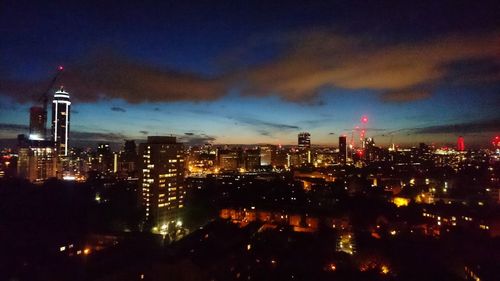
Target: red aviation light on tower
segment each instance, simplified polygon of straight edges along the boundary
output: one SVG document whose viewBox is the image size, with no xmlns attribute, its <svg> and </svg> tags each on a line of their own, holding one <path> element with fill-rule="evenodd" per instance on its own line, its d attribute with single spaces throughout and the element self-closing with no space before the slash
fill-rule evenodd
<svg viewBox="0 0 500 281">
<path fill-rule="evenodd" d="M 63 71 L 64 70 L 64 66 L 60 65 L 58 68 L 59 71 Z"/>
<path fill-rule="evenodd" d="M 365 124 L 368 123 L 368 117 L 366 116 L 362 116 L 361 119 L 361 123 Z"/>
<path fill-rule="evenodd" d="M 465 149 L 464 138 L 461 136 L 459 136 L 457 142 L 457 151 L 464 151 Z"/>
<path fill-rule="evenodd" d="M 495 148 L 500 147 L 500 136 L 496 136 L 492 142 L 492 143 Z"/>
</svg>

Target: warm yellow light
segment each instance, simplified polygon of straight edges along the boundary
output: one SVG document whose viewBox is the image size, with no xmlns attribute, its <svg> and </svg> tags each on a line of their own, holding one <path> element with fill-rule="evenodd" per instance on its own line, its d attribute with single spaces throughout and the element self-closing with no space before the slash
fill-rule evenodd
<svg viewBox="0 0 500 281">
<path fill-rule="evenodd" d="M 90 248 L 85 248 L 83 251 L 84 254 L 86 255 L 90 254 L 91 251 Z"/>
<path fill-rule="evenodd" d="M 406 198 L 400 197 L 394 197 L 393 200 L 393 202 L 397 207 L 408 206 L 410 200 Z"/>
<path fill-rule="evenodd" d="M 384 274 L 388 274 L 390 271 L 388 267 L 389 266 L 383 265 L 381 267 L 381 272 Z"/>
</svg>

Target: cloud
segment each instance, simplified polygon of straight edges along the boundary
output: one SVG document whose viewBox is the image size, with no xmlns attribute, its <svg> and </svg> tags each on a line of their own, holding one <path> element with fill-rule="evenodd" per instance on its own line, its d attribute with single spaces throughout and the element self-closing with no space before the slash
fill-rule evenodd
<svg viewBox="0 0 500 281">
<path fill-rule="evenodd" d="M 127 111 L 123 108 L 119 107 L 111 107 L 112 112 L 113 111 L 120 112 L 125 112 Z"/>
<path fill-rule="evenodd" d="M 70 141 L 79 141 L 77 142 L 86 141 L 93 141 L 116 142 L 121 142 L 128 137 L 123 134 L 112 132 L 99 132 L 77 131 L 70 131 Z M 29 130 L 29 126 L 20 124 L 0 123 L 0 136 L 7 138 L 14 138 L 18 134 L 28 134 Z"/>
<path fill-rule="evenodd" d="M 216 141 L 216 137 L 205 134 L 186 133 L 183 135 L 177 136 L 177 137 L 181 143 L 182 142 L 186 144 L 187 145 L 199 145 L 208 143 L 212 143 Z"/>
<path fill-rule="evenodd" d="M 369 37 L 350 37 L 322 31 L 318 32 L 300 34 L 289 43 L 290 47 L 279 57 L 271 61 L 251 67 L 240 76 L 245 94 L 262 96 L 277 95 L 287 101 L 302 102 L 317 98 L 319 92 L 326 87 L 333 87 L 354 90 L 370 90 L 382 94 L 383 101 L 398 102 L 407 102 L 427 98 L 432 93 L 421 89 L 437 84 L 453 77 L 461 81 L 462 77 L 457 77 L 449 66 L 459 61 L 470 60 L 498 60 L 500 56 L 500 36 L 496 33 L 468 36 L 445 36 L 434 40 L 386 44 Z M 500 81 L 500 74 L 491 77 L 492 81 Z M 487 69 L 476 69 L 481 73 L 486 73 Z"/>
<path fill-rule="evenodd" d="M 229 119 L 233 119 L 240 123 L 242 123 L 248 125 L 254 126 L 261 129 L 266 128 L 279 131 L 294 130 L 300 130 L 300 127 L 293 125 L 265 121 L 249 117 L 239 116 L 234 116 L 232 117 L 228 117 Z"/>
<path fill-rule="evenodd" d="M 490 119 L 485 119 L 473 121 L 465 123 L 459 123 L 438 125 L 419 128 L 412 129 L 415 134 L 440 134 L 453 133 L 460 134 L 475 133 L 496 132 L 496 133 L 500 132 L 500 118 L 494 118 Z"/>
<path fill-rule="evenodd" d="M 498 32 L 469 35 L 444 35 L 434 39 L 390 43 L 365 35 L 348 36 L 326 30 L 311 32 L 298 32 L 287 34 L 263 44 L 273 46 L 279 55 L 261 60 L 259 64 L 249 65 L 242 60 L 240 65 L 216 76 L 210 76 L 160 67 L 136 61 L 109 51 L 90 55 L 81 60 L 68 65 L 58 82 L 64 84 L 76 101 L 91 102 L 104 99 L 122 99 L 130 103 L 192 101 L 212 101 L 224 97 L 230 89 L 239 89 L 243 95 L 262 97 L 274 95 L 288 101 L 316 105 L 323 104 L 320 94 L 326 89 L 333 88 L 352 90 L 366 90 L 380 95 L 383 102 L 409 102 L 431 97 L 433 87 L 442 83 L 500 83 L 500 77 L 500 37 Z M 38 81 L 20 81 L 4 78 L 0 80 L 0 92 L 22 102 L 35 101 L 45 87 L 49 78 Z M 253 52 L 260 49 L 252 47 Z"/>
<path fill-rule="evenodd" d="M 16 132 L 21 131 L 25 131 L 29 130 L 29 126 L 20 124 L 1 123 L 0 123 L 0 130 L 3 131 L 14 131 Z"/>
<path fill-rule="evenodd" d="M 125 135 L 120 133 L 110 132 L 87 132 L 75 131 L 71 131 L 70 134 L 70 141 L 91 141 L 114 142 L 123 142 L 124 139 L 128 139 L 129 138 Z"/>
<path fill-rule="evenodd" d="M 261 136 L 272 137 L 272 133 L 266 130 L 264 130 L 260 129 L 262 130 L 257 130 L 258 132 Z"/>
<path fill-rule="evenodd" d="M 381 128 L 360 128 L 358 127 L 354 129 L 353 128 L 349 129 L 344 129 L 344 131 L 350 131 L 354 130 L 357 131 L 364 130 L 366 132 L 383 132 L 387 131 L 387 129 Z"/>
<path fill-rule="evenodd" d="M 428 98 L 432 95 L 432 92 L 428 90 L 421 90 L 411 89 L 409 90 L 399 90 L 383 92 L 381 96 L 381 99 L 386 102 L 400 103 L 409 102 L 420 100 L 422 100 Z"/>
<path fill-rule="evenodd" d="M 210 101 L 222 97 L 226 92 L 225 88 L 226 84 L 217 78 L 204 77 L 199 74 L 166 69 L 134 61 L 127 57 L 118 55 L 112 52 L 102 52 L 89 56 L 84 60 L 68 65 L 65 70 L 60 76 L 58 82 L 64 84 L 70 93 L 72 98 L 84 102 L 91 102 L 101 99 L 109 99 L 120 98 L 130 103 L 151 102 L 194 101 Z M 26 95 L 26 93 L 40 93 L 46 86 L 48 79 L 44 79 L 40 81 L 20 81 L 4 79 L 0 81 L 0 92 L 7 94 L 21 102 L 34 101 L 37 95 Z"/>
</svg>

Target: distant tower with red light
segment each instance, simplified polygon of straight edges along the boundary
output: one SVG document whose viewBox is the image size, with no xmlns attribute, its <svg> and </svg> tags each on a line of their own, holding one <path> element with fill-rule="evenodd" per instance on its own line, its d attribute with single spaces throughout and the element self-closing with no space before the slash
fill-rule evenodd
<svg viewBox="0 0 500 281">
<path fill-rule="evenodd" d="M 365 147 L 365 143 L 366 129 L 366 125 L 368 122 L 368 117 L 366 116 L 362 116 L 360 120 L 361 122 L 360 139 L 360 143 L 362 148 L 364 149 Z"/>
<path fill-rule="evenodd" d="M 457 142 L 457 151 L 464 151 L 465 149 L 464 138 L 461 136 L 459 136 Z"/>
<path fill-rule="evenodd" d="M 496 136 L 493 140 L 492 143 L 495 149 L 500 148 L 500 136 Z"/>
</svg>

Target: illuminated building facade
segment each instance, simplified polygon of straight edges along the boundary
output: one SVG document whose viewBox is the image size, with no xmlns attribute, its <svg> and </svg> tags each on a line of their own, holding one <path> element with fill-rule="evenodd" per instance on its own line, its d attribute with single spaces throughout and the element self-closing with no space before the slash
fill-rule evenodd
<svg viewBox="0 0 500 281">
<path fill-rule="evenodd" d="M 300 153 L 299 158 L 301 159 L 299 160 L 300 164 L 305 164 L 312 163 L 311 152 L 311 148 L 310 133 L 306 132 L 303 132 L 298 134 L 298 146 Z"/>
<path fill-rule="evenodd" d="M 56 152 L 58 156 L 68 156 L 68 147 L 70 119 L 70 107 L 71 105 L 69 93 L 67 92 L 62 87 L 57 91 L 55 92 L 52 107 L 52 128 L 53 140 L 55 144 Z"/>
<path fill-rule="evenodd" d="M 299 149 L 303 150 L 305 149 L 309 149 L 311 148 L 310 133 L 307 132 L 303 132 L 298 134 L 298 145 Z"/>
<path fill-rule="evenodd" d="M 29 139 L 32 140 L 44 140 L 45 138 L 45 125 L 44 111 L 43 107 L 35 106 L 34 106 L 30 108 L 30 116 Z"/>
<path fill-rule="evenodd" d="M 57 158 L 51 141 L 32 141 L 29 146 L 20 147 L 18 153 L 18 176 L 27 179 L 32 182 L 42 182 L 50 178 L 53 178 L 57 176 Z"/>
<path fill-rule="evenodd" d="M 268 166 L 273 164 L 276 152 L 276 148 L 274 146 L 268 145 L 270 146 L 260 146 L 260 165 L 263 166 Z"/>
<path fill-rule="evenodd" d="M 222 170 L 233 171 L 238 170 L 239 166 L 240 158 L 239 152 L 235 150 L 219 150 L 218 152 L 219 168 Z"/>
<path fill-rule="evenodd" d="M 146 221 L 149 226 L 165 229 L 171 223 L 180 221 L 180 211 L 184 206 L 185 188 L 184 183 L 185 169 L 183 144 L 177 143 L 175 137 L 161 136 L 149 136 L 147 142 L 139 145 L 139 155 L 141 158 L 142 169 L 140 175 L 141 198 L 140 199 L 146 213 Z"/>
</svg>

